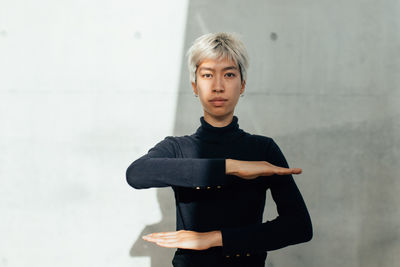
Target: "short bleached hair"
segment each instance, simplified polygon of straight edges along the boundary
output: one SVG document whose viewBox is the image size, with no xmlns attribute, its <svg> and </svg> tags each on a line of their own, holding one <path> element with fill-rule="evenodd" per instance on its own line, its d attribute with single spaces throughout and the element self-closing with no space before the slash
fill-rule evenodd
<svg viewBox="0 0 400 267">
<path fill-rule="evenodd" d="M 206 59 L 226 59 L 234 61 L 238 65 L 242 82 L 247 79 L 248 59 L 248 55 L 244 44 L 236 33 L 219 32 L 217 33 L 208 33 L 197 38 L 187 52 L 189 73 L 191 82 L 196 83 L 196 71 L 201 62 Z"/>
</svg>

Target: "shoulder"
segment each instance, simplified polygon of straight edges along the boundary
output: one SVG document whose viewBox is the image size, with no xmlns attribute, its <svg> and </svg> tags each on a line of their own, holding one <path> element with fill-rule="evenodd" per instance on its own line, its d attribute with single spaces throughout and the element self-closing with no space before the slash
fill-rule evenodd
<svg viewBox="0 0 400 267">
<path fill-rule="evenodd" d="M 178 157 L 181 153 L 181 147 L 185 147 L 185 142 L 187 142 L 187 140 L 186 136 L 176 136 L 168 135 L 163 139 L 159 141 L 147 152 L 151 153 L 150 152 L 161 154 L 169 157 Z"/>
<path fill-rule="evenodd" d="M 162 146 L 174 148 L 174 147 L 178 146 L 180 138 L 179 136 L 174 136 L 171 135 L 167 136 L 162 140 L 157 143 L 157 146 Z"/>
<path fill-rule="evenodd" d="M 268 161 L 275 162 L 278 158 L 281 162 L 283 157 L 284 157 L 282 152 L 280 148 L 273 138 L 269 136 L 266 136 L 254 134 L 248 134 L 247 138 L 251 140 L 251 143 L 258 145 L 264 152 L 263 153 L 266 157 L 267 162 Z"/>
<path fill-rule="evenodd" d="M 171 136 L 166 136 L 161 142 L 165 145 L 172 147 L 175 149 L 179 149 L 185 147 L 190 146 L 194 144 L 194 138 L 193 140 L 192 136 L 187 135 L 181 136 L 175 136 L 169 135 Z"/>
<path fill-rule="evenodd" d="M 176 149 L 179 147 L 177 139 L 179 137 L 173 136 L 167 136 L 163 139 L 161 140 L 156 143 L 155 146 L 150 149 L 150 151 L 153 150 L 160 150 L 167 151 L 171 153 L 175 153 Z"/>
<path fill-rule="evenodd" d="M 273 139 L 274 138 L 268 137 L 270 136 L 265 136 L 256 134 L 252 134 L 248 133 L 246 135 L 246 139 L 250 140 L 250 141 L 259 145 L 265 148 L 266 149 L 271 146 L 271 144 L 275 143 Z"/>
<path fill-rule="evenodd" d="M 166 140 L 168 142 L 176 144 L 181 144 L 188 143 L 193 141 L 193 137 L 188 135 L 184 135 L 182 136 L 166 136 L 164 140 Z"/>
</svg>

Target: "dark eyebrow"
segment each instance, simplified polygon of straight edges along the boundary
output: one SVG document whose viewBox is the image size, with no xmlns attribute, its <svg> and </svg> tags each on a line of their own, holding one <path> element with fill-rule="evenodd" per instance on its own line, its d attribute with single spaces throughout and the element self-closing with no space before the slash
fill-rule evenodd
<svg viewBox="0 0 400 267">
<path fill-rule="evenodd" d="M 224 71 L 233 69 L 237 70 L 237 67 L 235 66 L 229 66 L 222 69 Z M 200 66 L 199 71 L 203 70 L 207 70 L 214 71 L 214 70 L 213 68 L 205 67 L 201 67 Z"/>
<path fill-rule="evenodd" d="M 204 70 L 209 70 L 213 71 L 214 69 L 213 68 L 201 67 L 200 66 L 199 71 Z"/>
<path fill-rule="evenodd" d="M 224 70 L 229 70 L 233 69 L 237 70 L 237 67 L 235 66 L 230 66 L 226 67 L 222 70 L 226 71 Z"/>
</svg>

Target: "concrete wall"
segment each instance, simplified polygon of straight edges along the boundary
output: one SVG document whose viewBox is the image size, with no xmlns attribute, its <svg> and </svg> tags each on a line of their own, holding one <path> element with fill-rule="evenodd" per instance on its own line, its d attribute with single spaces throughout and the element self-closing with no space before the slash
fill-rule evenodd
<svg viewBox="0 0 400 267">
<path fill-rule="evenodd" d="M 397 169 L 400 162 L 400 90 L 400 2 L 396 0 L 376 1 L 372 0 L 232 1 L 129 1 L 108 3 L 95 1 L 23 1 L 13 0 L 0 3 L 0 203 L 0 266 L 169 266 L 174 249 L 160 248 L 140 240 L 143 233 L 174 230 L 175 214 L 171 189 L 134 190 L 127 185 L 124 177 L 127 166 L 165 136 L 190 134 L 200 125 L 201 105 L 191 91 L 184 53 L 196 37 L 206 32 L 234 31 L 242 35 L 250 55 L 250 66 L 246 90 L 236 109 L 240 127 L 248 132 L 274 137 L 291 165 L 303 168 L 304 173 L 295 179 L 311 212 L 315 235 L 311 242 L 270 252 L 267 266 L 397 266 L 400 262 L 400 184 Z M 264 220 L 277 215 L 269 195 Z"/>
<path fill-rule="evenodd" d="M 400 176 L 397 170 L 400 163 L 400 2 L 396 0 L 375 1 L 371 0 L 332 1 L 324 0 L 290 1 L 227 1 L 191 1 L 189 6 L 185 42 L 186 50 L 194 38 L 206 32 L 225 31 L 235 31 L 241 34 L 249 50 L 250 64 L 247 88 L 236 109 L 240 127 L 249 132 L 273 137 L 281 147 L 291 166 L 303 167 L 304 173 L 295 178 L 309 208 L 314 228 L 314 239 L 308 243 L 269 253 L 268 266 L 396 266 L 400 264 Z M 197 101 L 188 85 L 188 70 L 182 69 L 175 131 L 179 136 L 198 125 Z M 267 204 L 265 219 L 274 217 L 275 207 L 270 200 Z"/>
</svg>

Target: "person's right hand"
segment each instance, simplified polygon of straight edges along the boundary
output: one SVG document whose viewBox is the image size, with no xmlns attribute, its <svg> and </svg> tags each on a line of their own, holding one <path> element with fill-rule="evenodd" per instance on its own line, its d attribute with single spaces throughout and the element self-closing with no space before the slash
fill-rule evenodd
<svg viewBox="0 0 400 267">
<path fill-rule="evenodd" d="M 260 176 L 270 176 L 275 174 L 279 175 L 298 174 L 302 172 L 302 168 L 286 168 L 273 165 L 266 161 L 244 161 L 240 160 L 226 159 L 226 174 L 234 175 L 246 179 L 254 179 Z"/>
</svg>

